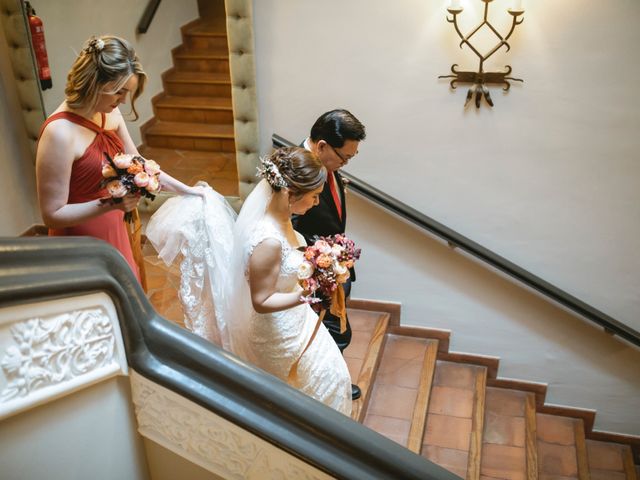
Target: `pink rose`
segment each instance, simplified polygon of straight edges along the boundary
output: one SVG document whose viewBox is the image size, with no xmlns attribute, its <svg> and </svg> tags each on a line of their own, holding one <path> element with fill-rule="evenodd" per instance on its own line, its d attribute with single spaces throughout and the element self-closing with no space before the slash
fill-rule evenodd
<svg viewBox="0 0 640 480">
<path fill-rule="evenodd" d="M 157 176 L 149 176 L 148 184 L 147 184 L 146 188 L 148 192 L 153 193 L 158 192 L 160 189 L 160 184 L 158 180 Z"/>
<path fill-rule="evenodd" d="M 331 253 L 331 247 L 326 241 L 322 240 L 319 240 L 315 242 L 314 246 L 319 252 L 323 254 L 327 254 Z"/>
<path fill-rule="evenodd" d="M 153 160 L 147 159 L 144 164 L 144 168 L 146 172 L 150 175 L 156 175 L 160 173 L 161 171 L 159 164 Z"/>
<path fill-rule="evenodd" d="M 138 172 L 134 177 L 134 181 L 135 185 L 141 188 L 142 188 L 146 187 L 149 183 L 151 177 L 145 172 Z"/>
<path fill-rule="evenodd" d="M 106 188 L 110 196 L 114 198 L 121 198 L 127 195 L 128 191 L 126 187 L 118 180 L 114 180 L 107 183 Z"/>
<path fill-rule="evenodd" d="M 127 168 L 127 172 L 130 174 L 135 175 L 141 172 L 143 172 L 143 167 L 142 165 L 138 160 L 134 159 L 131 163 L 131 165 Z"/>
<path fill-rule="evenodd" d="M 109 178 L 117 176 L 117 173 L 113 167 L 108 163 L 104 163 L 102 166 L 102 176 L 105 178 Z"/>
<path fill-rule="evenodd" d="M 118 169 L 126 169 L 130 167 L 132 163 L 134 156 L 135 155 L 127 154 L 118 154 L 113 158 L 113 162 Z"/>
</svg>

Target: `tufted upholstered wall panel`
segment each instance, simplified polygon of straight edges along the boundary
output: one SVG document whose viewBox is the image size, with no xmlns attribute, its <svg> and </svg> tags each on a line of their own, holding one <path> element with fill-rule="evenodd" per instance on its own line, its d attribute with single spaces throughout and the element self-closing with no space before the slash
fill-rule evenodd
<svg viewBox="0 0 640 480">
<path fill-rule="evenodd" d="M 246 198 L 256 184 L 256 170 L 259 154 L 258 120 L 256 86 L 253 25 L 252 0 L 225 0 L 225 4 L 227 19 L 227 31 L 230 56 L 230 71 L 231 77 L 237 164 L 239 183 L 239 191 L 241 199 Z"/>
<path fill-rule="evenodd" d="M 10 58 L 23 117 L 29 140 L 34 161 L 36 144 L 39 130 L 45 118 L 45 113 L 35 66 L 35 61 L 33 56 L 26 22 L 23 14 L 20 0 L 0 0 L 0 12 L 1 30 L 8 46 Z"/>
</svg>

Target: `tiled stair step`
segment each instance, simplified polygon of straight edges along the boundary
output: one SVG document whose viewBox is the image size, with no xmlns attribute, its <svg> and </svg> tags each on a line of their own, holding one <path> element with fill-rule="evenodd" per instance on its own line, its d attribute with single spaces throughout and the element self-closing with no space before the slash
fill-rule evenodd
<svg viewBox="0 0 640 480">
<path fill-rule="evenodd" d="M 212 188 L 221 194 L 227 196 L 238 196 L 238 186 L 237 167 L 234 153 L 214 152 L 158 148 L 145 146 L 139 151 L 143 156 L 156 160 L 164 171 L 173 176 L 181 179 L 189 185 L 193 185 L 199 180 L 206 178 Z"/>
<path fill-rule="evenodd" d="M 202 50 L 206 49 L 227 48 L 227 42 L 226 25 L 222 20 L 218 22 L 201 20 L 198 22 L 190 25 L 182 30 L 184 43 L 189 49 L 198 49 Z"/>
<path fill-rule="evenodd" d="M 534 394 L 516 390 L 487 387 L 486 392 L 484 426 L 481 469 L 481 479 L 537 480 L 538 476 L 536 436 L 535 399 Z"/>
<path fill-rule="evenodd" d="M 174 65 L 180 70 L 195 71 L 212 72 L 229 73 L 229 54 L 226 48 L 207 49 L 199 50 L 192 50 L 186 49 L 183 45 L 173 50 Z"/>
<path fill-rule="evenodd" d="M 210 124 L 156 121 L 145 129 L 144 134 L 147 145 L 154 147 L 190 150 L 230 152 L 235 152 L 234 132 L 233 125 Z"/>
<path fill-rule="evenodd" d="M 154 100 L 154 109 L 158 118 L 164 121 L 185 122 L 219 124 L 233 124 L 233 114 L 231 98 L 227 97 L 185 96 L 177 96 L 163 95 Z"/>
<path fill-rule="evenodd" d="M 586 441 L 588 457 L 588 461 L 590 476 L 591 480 L 637 480 L 637 471 L 634 464 L 630 446 L 613 443 L 590 440 Z"/>
<path fill-rule="evenodd" d="M 230 77 L 228 72 L 205 72 L 181 71 L 174 68 L 163 74 L 163 80 L 166 92 L 170 95 L 197 96 L 206 96 L 227 97 L 231 98 L 231 84 Z"/>
<path fill-rule="evenodd" d="M 487 374 L 487 367 L 437 360 L 436 368 L 428 408 L 428 413 L 422 448 L 421 455 L 460 476 L 469 479 L 478 479 L 480 474 L 480 464 L 482 452 L 482 435 L 484 419 L 485 389 Z"/>
<path fill-rule="evenodd" d="M 374 380 L 373 388 L 363 424 L 368 427 L 404 446 L 408 442 L 422 378 L 426 355 L 431 351 L 434 343 L 437 351 L 437 341 L 392 334 L 387 334 L 380 364 Z M 430 371 L 424 375 L 433 375 Z"/>
<path fill-rule="evenodd" d="M 351 418 L 362 423 L 370 399 L 374 380 L 381 358 L 381 353 L 384 347 L 385 336 L 389 323 L 389 313 L 352 309 L 348 309 L 349 321 L 353 331 L 352 344 L 343 352 L 352 378 L 352 382 L 358 385 L 361 390 L 361 397 L 353 402 Z"/>
<path fill-rule="evenodd" d="M 558 479 L 565 480 L 589 480 L 587 455 L 583 421 L 579 419 L 537 413 L 536 418 L 538 456 L 539 480 L 554 480 Z"/>
</svg>

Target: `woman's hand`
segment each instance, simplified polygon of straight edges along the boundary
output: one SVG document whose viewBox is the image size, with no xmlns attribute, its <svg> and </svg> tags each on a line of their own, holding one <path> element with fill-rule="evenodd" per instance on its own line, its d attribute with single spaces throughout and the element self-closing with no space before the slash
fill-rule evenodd
<svg viewBox="0 0 640 480">
<path fill-rule="evenodd" d="M 122 202 L 114 204 L 114 208 L 121 210 L 126 213 L 133 211 L 138 205 L 140 201 L 141 197 L 138 195 L 133 194 L 129 194 L 122 198 Z"/>
</svg>

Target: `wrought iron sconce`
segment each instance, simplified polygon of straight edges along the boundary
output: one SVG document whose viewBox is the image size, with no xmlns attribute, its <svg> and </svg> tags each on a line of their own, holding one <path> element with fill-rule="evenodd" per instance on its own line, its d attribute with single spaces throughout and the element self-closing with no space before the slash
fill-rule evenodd
<svg viewBox="0 0 640 480">
<path fill-rule="evenodd" d="M 452 0 L 447 10 L 453 17 L 447 16 L 447 21 L 453 24 L 456 31 L 461 39 L 460 48 L 466 44 L 479 58 L 479 67 L 477 72 L 471 71 L 460 71 L 457 64 L 453 64 L 451 68 L 453 75 L 444 75 L 437 78 L 452 78 L 450 85 L 454 90 L 458 83 L 468 83 L 472 84 L 466 96 L 465 107 L 475 95 L 475 106 L 479 108 L 483 97 L 490 106 L 494 106 L 487 84 L 494 84 L 503 85 L 503 90 L 508 91 L 511 85 L 508 80 L 522 82 L 522 79 L 510 77 L 513 68 L 509 65 L 505 65 L 505 71 L 489 72 L 484 72 L 484 62 L 505 45 L 508 52 L 511 48 L 508 41 L 514 31 L 516 26 L 521 24 L 525 19 L 519 18 L 524 12 L 522 5 L 522 0 L 514 0 L 512 8 L 507 11 L 513 18 L 511 28 L 504 38 L 491 23 L 488 18 L 489 4 L 494 0 L 480 0 L 485 3 L 483 21 L 466 36 L 462 34 L 458 25 L 457 17 L 463 10 L 459 0 Z M 496 35 L 499 40 L 497 45 L 484 55 L 471 43 L 471 38 L 485 25 Z"/>
</svg>

